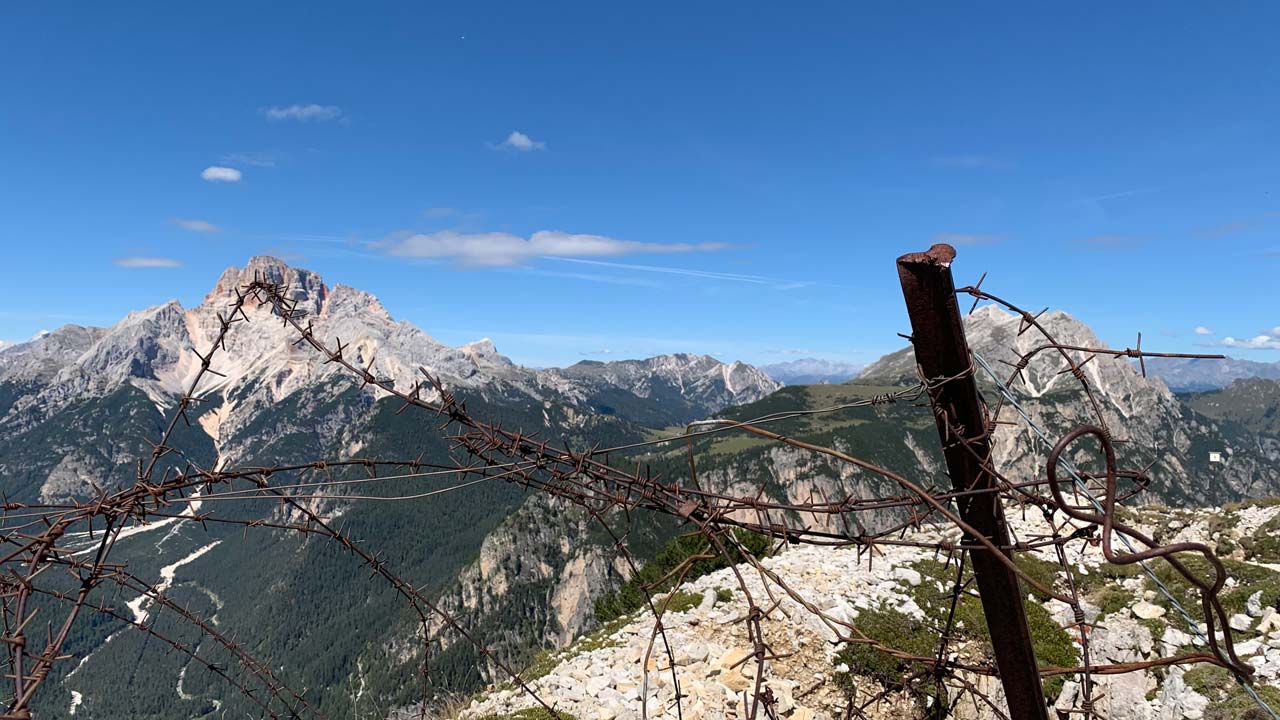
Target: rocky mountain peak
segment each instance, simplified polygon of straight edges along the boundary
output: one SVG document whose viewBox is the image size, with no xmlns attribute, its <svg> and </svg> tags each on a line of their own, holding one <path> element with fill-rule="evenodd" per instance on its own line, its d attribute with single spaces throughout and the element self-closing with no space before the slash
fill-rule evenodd
<svg viewBox="0 0 1280 720">
<path fill-rule="evenodd" d="M 270 256 L 254 256 L 242 267 L 229 267 L 224 271 L 211 291 L 204 299 L 203 306 L 220 310 L 235 301 L 236 290 L 259 279 L 288 286 L 288 295 L 299 302 L 299 308 L 318 315 L 323 308 L 329 292 L 320 275 L 309 270 L 292 267 L 280 259 Z"/>
<path fill-rule="evenodd" d="M 500 354 L 492 340 L 486 337 L 460 346 L 459 351 L 473 362 L 478 368 L 513 367 L 514 363 L 508 358 Z"/>
<path fill-rule="evenodd" d="M 25 380 L 46 380 L 74 361 L 107 333 L 109 329 L 68 324 L 53 331 L 42 331 L 26 342 L 0 347 L 0 379 Z"/>
<path fill-rule="evenodd" d="M 1034 330 L 1018 333 L 1022 328 L 1022 318 L 993 304 L 979 308 L 964 320 L 969 347 L 1004 378 L 1022 355 L 1033 352 L 1048 342 L 1042 334 Z M 1130 398 L 1139 393 L 1154 393 L 1169 397 L 1168 389 L 1158 380 L 1144 379 L 1130 363 L 1112 357 L 1099 357 L 1086 363 L 1089 354 L 1081 351 L 1067 351 L 1077 364 L 1083 363 L 1083 371 L 1092 385 L 1119 398 Z M 1040 350 L 1034 354 L 1019 380 L 1019 389 L 1035 398 L 1054 391 L 1070 391 L 1074 389 L 1075 378 L 1062 372 L 1066 365 L 1061 354 L 1053 350 Z M 1062 345 L 1095 348 L 1107 347 L 1087 325 L 1066 312 L 1055 310 L 1039 316 L 1039 323 Z M 916 368 L 914 354 L 911 348 L 905 348 L 881 358 L 859 374 L 859 381 L 892 384 L 916 382 Z"/>
</svg>

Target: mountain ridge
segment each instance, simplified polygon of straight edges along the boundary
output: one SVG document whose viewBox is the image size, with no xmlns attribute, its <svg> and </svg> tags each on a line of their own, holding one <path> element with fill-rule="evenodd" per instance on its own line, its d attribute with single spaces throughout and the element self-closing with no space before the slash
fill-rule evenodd
<svg viewBox="0 0 1280 720">
<path fill-rule="evenodd" d="M 845 382 L 854 378 L 865 368 L 865 364 L 814 358 L 801 358 L 798 359 L 760 366 L 760 369 L 778 381 L 788 385 L 800 385 Z"/>
<path fill-rule="evenodd" d="M 259 278 L 288 286 L 288 294 L 314 321 L 319 335 L 350 344 L 349 355 L 362 364 L 376 358 L 381 374 L 404 379 L 416 377 L 420 365 L 452 386 L 471 387 L 510 385 L 537 398 L 551 392 L 588 406 L 592 395 L 603 390 L 622 390 L 643 399 L 673 390 L 680 403 L 675 420 L 697 419 L 729 405 L 757 400 L 781 386 L 754 367 L 738 362 L 726 364 L 707 356 L 676 354 L 604 363 L 599 371 L 573 367 L 536 370 L 521 367 L 500 353 L 488 338 L 453 348 L 406 321 L 396 321 L 374 295 L 343 284 L 326 285 L 318 274 L 266 256 L 255 256 L 243 268 L 228 267 L 199 305 L 186 310 L 177 299 L 131 313 L 108 329 L 67 325 L 40 338 L 0 349 L 0 381 L 44 382 L 37 394 L 15 400 L 0 422 L 2 428 L 13 413 L 35 408 L 45 415 L 71 400 L 100 395 L 124 383 L 136 385 L 160 406 L 171 405 L 186 389 L 198 367 L 197 351 L 204 352 L 217 336 L 219 313 L 228 310 L 240 288 Z M 227 377 L 206 384 L 204 391 L 221 389 L 254 379 L 269 378 L 273 401 L 281 401 L 299 388 L 340 372 L 312 352 L 294 347 L 293 330 L 270 320 L 270 310 L 247 300 L 245 313 L 256 321 L 235 328 L 226 339 L 227 351 L 217 354 L 213 368 Z"/>
</svg>

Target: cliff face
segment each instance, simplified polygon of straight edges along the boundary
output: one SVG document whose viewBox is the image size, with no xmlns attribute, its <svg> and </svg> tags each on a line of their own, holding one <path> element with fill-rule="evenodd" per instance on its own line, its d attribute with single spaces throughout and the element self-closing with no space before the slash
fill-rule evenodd
<svg viewBox="0 0 1280 720">
<path fill-rule="evenodd" d="M 456 616 L 476 619 L 475 627 L 498 641 L 489 647 L 505 657 L 521 657 L 530 648 L 562 647 L 593 625 L 594 600 L 630 577 L 630 568 L 622 557 L 603 542 L 601 532 L 583 511 L 567 508 L 563 501 L 540 495 L 531 496 L 496 529 L 487 535 L 481 546 L 479 557 L 462 571 L 453 587 L 443 596 L 442 606 Z M 436 629 L 440 648 L 449 648 L 457 639 Z M 485 676 L 492 680 L 495 667 L 485 667 Z M 501 628 L 501 633 L 484 632 Z"/>
</svg>

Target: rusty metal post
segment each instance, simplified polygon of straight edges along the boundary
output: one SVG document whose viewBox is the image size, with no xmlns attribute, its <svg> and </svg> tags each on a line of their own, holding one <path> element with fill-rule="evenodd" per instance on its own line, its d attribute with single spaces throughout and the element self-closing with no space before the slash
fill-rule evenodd
<svg viewBox="0 0 1280 720">
<path fill-rule="evenodd" d="M 977 458 L 990 457 L 990 444 L 950 267 L 956 253 L 952 246 L 938 243 L 927 252 L 904 255 L 896 261 L 912 329 L 912 341 L 917 364 L 933 386 L 930 390 L 947 466 L 954 490 L 967 490 L 991 486 L 994 480 Z M 1021 591 L 1016 574 L 985 549 L 970 549 L 974 572 L 993 645 L 997 666 L 1012 720 L 1047 720 L 1046 699 L 1042 691 Z M 1011 544 L 997 494 L 981 493 L 957 499 L 959 517 L 999 547 L 1006 548 Z"/>
</svg>

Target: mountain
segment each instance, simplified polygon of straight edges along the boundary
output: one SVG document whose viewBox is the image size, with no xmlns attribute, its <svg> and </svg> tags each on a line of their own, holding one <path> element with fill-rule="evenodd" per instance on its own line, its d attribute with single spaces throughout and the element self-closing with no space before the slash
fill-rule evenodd
<svg viewBox="0 0 1280 720">
<path fill-rule="evenodd" d="M 0 384 L 28 386 L 0 421 L 0 429 L 36 422 L 72 402 L 109 395 L 126 386 L 139 390 L 161 407 L 170 406 L 192 380 L 199 364 L 194 350 L 206 351 L 218 332 L 218 315 L 234 302 L 236 289 L 259 277 L 289 286 L 299 308 L 307 312 L 321 337 L 350 342 L 348 355 L 361 364 L 376 357 L 378 370 L 391 378 L 413 378 L 422 366 L 454 387 L 474 389 L 490 397 L 514 392 L 538 399 L 555 399 L 592 413 L 606 405 L 599 396 L 604 394 L 625 408 L 637 399 L 657 408 L 644 410 L 646 417 L 674 424 L 703 417 L 725 406 L 756 400 L 775 390 L 779 384 L 743 362 L 726 365 L 707 356 L 669 355 L 646 360 L 579 364 L 568 368 L 536 371 L 520 367 L 499 353 L 488 339 L 453 349 L 406 322 L 396 322 L 373 295 L 344 285 L 326 286 L 318 275 L 268 257 L 254 257 L 245 268 L 229 268 L 199 306 L 187 311 L 176 301 L 133 313 L 109 329 L 66 326 L 30 342 L 0 349 Z M 344 372 L 312 351 L 296 348 L 294 331 L 271 317 L 266 308 L 251 308 L 249 315 L 265 321 L 248 323 L 246 330 L 231 333 L 215 367 L 224 377 L 202 388 L 206 391 L 233 391 L 255 384 L 262 394 L 240 399 L 256 406 L 262 401 L 280 402 L 299 390 L 328 380 Z M 244 422 L 245 412 L 219 413 L 215 434 L 224 423 Z"/>
<path fill-rule="evenodd" d="M 649 424 L 682 424 L 707 417 L 715 410 L 760 399 L 781 387 L 780 383 L 755 367 L 739 362 L 727 365 L 707 355 L 671 354 L 647 359 L 604 362 L 582 361 L 566 368 L 541 371 L 538 376 L 542 382 L 597 412 L 608 415 L 618 414 Z"/>
<path fill-rule="evenodd" d="M 1146 361 L 1148 374 L 1162 378 L 1174 392 L 1196 392 L 1224 388 L 1234 380 L 1252 378 L 1280 379 L 1280 362 L 1261 362 L 1230 358 L 1215 360 L 1199 360 L 1179 358 L 1151 358 Z"/>
<path fill-rule="evenodd" d="M 1202 413 L 1184 403 L 1158 378 L 1144 378 L 1128 360 L 1100 356 L 1086 363 L 1087 353 L 1071 352 L 1098 397 L 1105 421 L 1124 442 L 1115 446 L 1122 465 L 1143 468 L 1154 461 L 1152 497 L 1172 504 L 1211 504 L 1280 492 L 1280 443 L 1260 439 L 1239 426 Z M 1009 384 L 1009 392 L 1049 438 L 1058 438 L 1079 424 L 1095 421 L 1078 383 L 1066 369 L 1066 363 L 1056 352 L 1039 352 L 1018 376 L 1012 370 L 1019 357 L 1045 342 L 1034 330 L 1020 334 L 1020 317 L 988 305 L 965 319 L 970 347 Z M 1043 472 L 1047 449 L 1017 422 L 996 427 L 995 442 L 997 462 L 1011 473 L 1031 477 Z M 860 374 L 856 383 L 902 384 L 916 381 L 915 359 L 909 347 L 878 360 Z M 1039 320 L 1062 344 L 1083 347 L 1105 347 L 1087 326 L 1061 310 L 1043 314 Z M 991 404 L 998 398 L 995 379 L 979 367 L 976 374 Z M 1225 465 L 1210 460 L 1212 453 L 1231 453 L 1234 462 Z M 1019 420 L 1006 402 L 1001 420 Z"/>
<path fill-rule="evenodd" d="M 853 378 L 866 366 L 859 364 L 812 358 L 804 358 L 795 360 L 761 366 L 760 369 L 776 380 L 787 385 L 830 384 L 845 382 Z"/>
<path fill-rule="evenodd" d="M 1122 441 L 1114 445 L 1122 467 L 1151 467 L 1152 485 L 1139 502 L 1161 502 L 1178 505 L 1213 504 L 1280 494 L 1280 439 L 1191 407 L 1156 378 L 1145 378 L 1125 359 L 1098 357 L 1082 366 L 1108 424 Z M 799 408 L 819 412 L 774 422 L 769 428 L 788 437 L 839 449 L 932 486 L 950 485 L 938 448 L 938 439 L 932 414 L 917 402 L 854 405 L 918 384 L 913 350 L 906 347 L 871 364 L 853 381 L 837 385 L 789 386 L 760 401 L 723 410 L 718 416 L 739 422 Z M 692 441 L 700 486 L 743 495 L 762 493 L 775 501 L 799 504 L 821 497 L 896 495 L 902 490 L 877 475 L 795 448 L 743 433 L 725 433 Z M 995 432 L 995 460 L 1000 471 L 1011 478 L 1042 478 L 1050 443 L 1080 424 L 1096 422 L 1086 398 L 1058 355 L 1039 352 L 1006 392 L 1050 440 L 1044 443 L 1025 423 L 1006 399 Z M 1006 379 L 1018 357 L 1044 342 L 1030 333 L 1019 334 L 1019 317 L 990 306 L 977 311 L 965 321 L 971 349 Z M 1040 318 L 1061 343 L 1085 347 L 1103 347 L 1090 328 L 1064 312 L 1053 312 Z M 688 450 L 683 446 L 646 457 L 656 473 L 688 483 Z M 842 531 L 840 520 L 795 514 L 789 520 L 816 528 Z M 998 383 L 979 367 L 977 374 L 988 405 L 996 406 Z M 862 516 L 867 527 L 884 526 L 895 516 L 889 512 Z"/>
<path fill-rule="evenodd" d="M 174 301 L 131 313 L 109 329 L 70 325 L 0 351 L 0 487 L 10 502 L 62 502 L 129 485 L 195 373 L 239 287 L 259 277 L 284 285 L 325 342 L 343 342 L 345 357 L 406 385 L 425 367 L 462 400 L 475 417 L 578 447 L 634 442 L 737 403 L 759 400 L 779 385 L 752 366 L 684 355 L 544 370 L 525 369 L 500 354 L 488 339 L 453 348 L 391 315 L 373 295 L 344 285 L 327 285 L 317 274 L 268 257 L 254 257 L 244 268 L 228 268 L 199 305 L 189 309 Z M 285 679 L 334 716 L 363 717 L 418 698 L 423 643 L 390 654 L 386 650 L 418 632 L 393 589 L 365 580 L 368 570 L 335 547 L 288 532 L 155 520 L 132 529 L 119 540 L 111 557 L 140 578 L 167 582 L 168 594 L 231 629 L 254 655 L 286 664 Z M 588 559 L 609 543 L 592 535 L 567 554 L 558 550 L 571 524 L 564 511 L 505 483 L 486 483 L 431 497 L 387 503 L 341 499 L 361 472 L 327 469 L 312 509 L 329 518 L 341 518 L 342 531 L 371 549 L 422 592 L 466 610 L 481 638 L 513 662 L 582 628 L 594 593 L 621 580 L 608 566 Z M 399 401 L 365 385 L 296 340 L 270 308 L 251 300 L 214 359 L 188 424 L 179 422 L 155 477 L 187 467 L 255 467 L 356 457 L 397 458 L 447 464 L 456 462 L 434 416 L 399 411 Z M 184 660 L 108 618 L 78 625 L 65 650 L 77 660 L 56 665 L 35 709 L 45 716 L 61 715 L 74 696 L 81 711 L 95 718 L 203 716 L 216 706 L 231 714 L 254 707 L 228 687 L 187 669 Z M 502 534 L 537 516 L 546 526 L 538 547 L 521 549 L 519 562 L 543 553 L 545 574 L 515 573 L 506 587 L 494 587 L 489 558 L 513 555 Z M 438 628 L 432 628 L 438 686 L 463 691 L 480 683 L 486 667 Z M 211 505 L 219 518 L 287 518 L 275 505 L 238 500 Z M 360 496 L 418 496 L 434 479 L 409 477 L 361 487 Z M 147 600 L 103 587 L 98 602 L 146 608 Z M 160 612 L 156 627 L 180 636 L 189 630 Z M 191 497 L 186 514 L 210 510 L 211 502 Z M 145 664 L 153 673 L 120 673 Z M 477 586 L 484 606 L 472 603 Z M 562 568 L 581 569 L 561 579 Z"/>
<path fill-rule="evenodd" d="M 109 329 L 67 326 L 30 342 L 0 349 L 0 487 L 10 501 L 84 499 L 101 489 L 128 485 L 194 373 L 238 287 L 260 276 L 286 284 L 322 340 L 345 344 L 344 356 L 407 385 L 421 366 L 439 376 L 477 418 L 578 448 L 636 443 L 711 414 L 739 421 L 799 408 L 829 411 L 790 418 L 769 426 L 790 437 L 831 445 L 935 486 L 947 484 L 931 413 L 912 401 L 843 408 L 917 383 L 910 349 L 889 354 L 849 383 L 784 387 L 754 367 L 685 354 L 542 370 L 523 368 L 502 355 L 488 339 L 453 348 L 389 314 L 376 297 L 268 257 L 225 271 L 203 302 L 188 310 L 175 301 L 131 314 Z M 141 578 L 166 584 L 168 595 L 216 621 L 329 716 L 372 718 L 418 701 L 429 657 L 428 693 L 469 693 L 498 678 L 495 659 L 523 668 L 539 649 L 558 648 L 595 625 L 594 602 L 631 576 L 611 535 L 566 503 L 498 481 L 453 488 L 454 479 L 403 476 L 370 484 L 362 469 L 327 468 L 281 479 L 322 496 L 304 501 L 437 604 L 454 611 L 463 626 L 491 649 L 487 656 L 435 621 L 424 627 L 390 588 L 336 544 L 280 530 L 152 519 L 120 539 L 111 558 Z M 457 461 L 436 417 L 410 411 L 302 347 L 269 308 L 251 302 L 211 365 L 220 373 L 199 390 L 202 401 L 177 428 L 160 473 L 186 466 L 252 467 L 357 457 L 405 458 L 446 465 Z M 1157 460 L 1152 496 L 1172 504 L 1209 504 L 1280 493 L 1280 440 L 1184 402 L 1157 379 L 1143 379 L 1126 361 L 1098 358 L 1084 366 L 1112 425 L 1131 442 L 1117 446 L 1127 466 Z M 173 652 L 105 616 L 78 625 L 64 649 L 74 660 L 56 665 L 36 704 L 41 716 L 63 716 L 75 697 L 80 712 L 93 718 L 255 716 L 255 705 Z M 699 484 L 706 489 L 803 503 L 821 497 L 899 493 L 876 475 L 749 435 L 725 433 L 615 458 L 667 482 L 690 483 L 690 446 Z M 1010 391 L 1053 438 L 1088 418 L 1069 376 L 1046 354 L 1032 363 Z M 998 368 L 1035 342 L 1009 313 L 983 308 L 968 319 L 972 347 Z M 1046 448 L 1025 431 L 1002 424 L 997 431 L 998 463 L 1012 477 L 1040 477 Z M 635 558 L 652 558 L 681 527 L 639 512 L 613 519 Z M 247 519 L 289 519 L 274 503 L 191 497 L 188 512 Z M 156 630 L 188 639 L 239 677 L 236 662 L 163 612 L 155 612 Z M 1065 343 L 1097 345 L 1089 328 L 1063 313 L 1042 317 Z M 136 593 L 105 587 L 94 598 L 120 608 L 150 608 Z M 845 532 L 845 520 L 796 517 L 788 520 Z M 872 529 L 893 519 L 885 511 L 860 518 Z M 990 399 L 996 385 L 982 379 Z"/>
<path fill-rule="evenodd" d="M 1237 422 L 1250 432 L 1265 436 L 1280 437 L 1280 380 L 1271 380 L 1259 378 L 1236 379 L 1224 389 L 1191 394 L 1183 399 L 1189 405 L 1205 415 L 1221 420 Z"/>
</svg>

